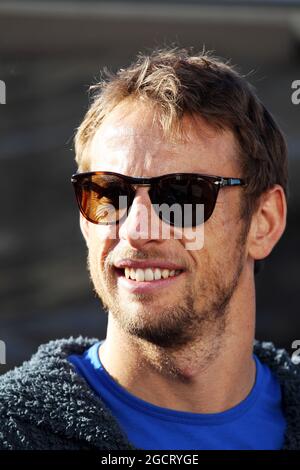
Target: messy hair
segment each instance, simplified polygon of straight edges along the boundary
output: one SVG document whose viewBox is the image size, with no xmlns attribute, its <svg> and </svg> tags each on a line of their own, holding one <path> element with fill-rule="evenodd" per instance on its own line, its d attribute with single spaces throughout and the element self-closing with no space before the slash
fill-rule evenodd
<svg viewBox="0 0 300 470">
<path fill-rule="evenodd" d="M 79 171 L 89 171 L 88 145 L 104 119 L 118 104 L 127 99 L 133 100 L 133 104 L 141 100 L 151 104 L 165 134 L 170 136 L 179 131 L 183 116 L 188 115 L 192 117 L 200 116 L 217 129 L 231 129 L 236 139 L 242 176 L 248 183 L 245 193 L 242 212 L 244 217 L 249 219 L 255 208 L 261 194 L 276 184 L 281 185 L 287 195 L 288 174 L 287 163 L 287 148 L 284 136 L 271 115 L 259 99 L 252 85 L 230 64 L 204 51 L 196 55 L 185 49 L 172 48 L 154 51 L 150 54 L 140 54 L 135 62 L 126 68 L 120 70 L 115 74 L 109 74 L 97 84 L 91 87 L 93 94 L 92 103 L 75 135 L 75 152 Z"/>
</svg>

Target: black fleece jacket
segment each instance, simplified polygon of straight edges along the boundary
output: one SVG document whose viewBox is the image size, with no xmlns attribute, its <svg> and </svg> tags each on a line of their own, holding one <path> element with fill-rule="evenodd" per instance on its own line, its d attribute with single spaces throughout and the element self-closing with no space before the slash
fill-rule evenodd
<svg viewBox="0 0 300 470">
<path fill-rule="evenodd" d="M 52 341 L 40 347 L 30 360 L 0 377 L 0 449 L 31 450 L 73 450 L 77 449 L 118 450 L 135 449 L 124 434 L 111 412 L 77 372 L 67 358 L 71 354 L 80 354 L 98 340 L 79 337 L 75 339 L 71 338 Z M 281 385 L 284 412 L 287 422 L 284 449 L 300 449 L 300 367 L 292 363 L 286 351 L 276 349 L 272 343 L 260 343 L 256 341 L 254 345 L 254 351 L 261 361 L 267 364 L 276 375 Z"/>
</svg>

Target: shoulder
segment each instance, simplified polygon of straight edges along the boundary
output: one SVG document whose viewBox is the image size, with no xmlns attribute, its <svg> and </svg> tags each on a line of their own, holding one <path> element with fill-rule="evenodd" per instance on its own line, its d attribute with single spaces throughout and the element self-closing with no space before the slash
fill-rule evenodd
<svg viewBox="0 0 300 470">
<path fill-rule="evenodd" d="M 263 341 L 259 341 L 255 340 L 254 345 L 254 352 L 260 360 L 263 363 L 268 365 L 272 371 L 278 378 L 280 382 L 287 382 L 291 381 L 296 382 L 300 381 L 300 364 L 293 361 L 292 359 L 286 350 L 281 348 L 277 348 L 272 342 Z"/>
<path fill-rule="evenodd" d="M 80 337 L 76 339 L 72 338 L 56 340 L 40 346 L 31 359 L 0 377 L 0 449 L 20 449 L 43 448 L 45 443 L 47 448 L 52 447 L 51 439 L 43 442 L 43 429 L 50 429 L 48 420 L 52 416 L 55 422 L 55 416 L 59 407 L 67 403 L 72 407 L 72 401 L 76 396 L 76 388 L 81 390 L 85 385 L 76 373 L 67 359 L 70 354 L 80 354 L 97 340 Z M 52 446 L 57 444 L 55 437 Z"/>
<path fill-rule="evenodd" d="M 254 352 L 263 364 L 267 364 L 277 379 L 280 385 L 282 394 L 282 406 L 287 425 L 285 439 L 285 449 L 300 449 L 300 364 L 293 362 L 286 350 L 280 348 L 276 348 L 272 342 L 263 342 L 255 341 L 254 346 Z"/>
</svg>

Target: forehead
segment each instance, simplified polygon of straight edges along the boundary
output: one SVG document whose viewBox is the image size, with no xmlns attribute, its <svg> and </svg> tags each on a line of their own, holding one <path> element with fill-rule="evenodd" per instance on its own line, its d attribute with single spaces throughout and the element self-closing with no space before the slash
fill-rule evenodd
<svg viewBox="0 0 300 470">
<path fill-rule="evenodd" d="M 176 172 L 194 172 L 232 176 L 236 174 L 239 168 L 238 146 L 235 137 L 229 129 L 223 130 L 217 130 L 210 125 L 200 116 L 195 117 L 184 116 L 181 122 L 181 132 L 174 136 L 164 134 L 155 112 L 149 105 L 132 103 L 121 103 L 107 116 L 91 140 L 88 153 L 91 171 L 113 171 L 134 176 L 155 176 L 160 174 Z"/>
</svg>

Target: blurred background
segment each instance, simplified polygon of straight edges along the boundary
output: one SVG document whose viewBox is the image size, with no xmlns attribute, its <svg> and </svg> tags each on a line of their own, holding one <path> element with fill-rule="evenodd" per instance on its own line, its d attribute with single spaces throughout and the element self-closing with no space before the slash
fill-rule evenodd
<svg viewBox="0 0 300 470">
<path fill-rule="evenodd" d="M 0 104 L 0 199 L 1 203 L 0 242 L 0 339 L 6 343 L 6 365 L 0 365 L 0 373 L 28 359 L 40 344 L 49 340 L 79 334 L 105 338 L 106 316 L 93 292 L 86 267 L 86 248 L 79 229 L 79 216 L 69 176 L 76 171 L 73 148 L 73 134 L 88 107 L 88 87 L 98 79 L 104 66 L 113 71 L 130 64 L 138 52 L 164 45 L 193 46 L 197 52 L 204 46 L 237 65 L 256 88 L 259 95 L 278 121 L 287 138 L 289 147 L 290 195 L 287 231 L 257 277 L 257 338 L 272 341 L 291 352 L 291 343 L 300 337 L 299 241 L 300 175 L 300 106 L 292 103 L 292 82 L 300 79 L 300 1 L 203 1 L 199 0 L 79 1 L 20 1 L 0 1 L 0 79 L 6 83 L 6 104 Z"/>
</svg>

